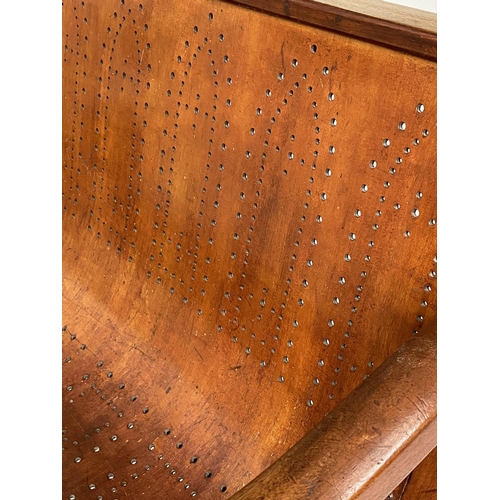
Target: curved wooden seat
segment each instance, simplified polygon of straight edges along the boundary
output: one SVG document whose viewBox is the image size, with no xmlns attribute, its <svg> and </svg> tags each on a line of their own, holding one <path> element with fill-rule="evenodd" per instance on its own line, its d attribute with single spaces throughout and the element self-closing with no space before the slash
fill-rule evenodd
<svg viewBox="0 0 500 500">
<path fill-rule="evenodd" d="M 407 340 L 432 335 L 436 328 L 436 64 L 431 55 L 405 52 L 392 41 L 387 46 L 338 32 L 249 9 L 231 2 L 190 0 L 183 2 L 78 0 L 63 4 L 63 498 L 229 498 L 268 468 L 312 430 Z"/>
</svg>

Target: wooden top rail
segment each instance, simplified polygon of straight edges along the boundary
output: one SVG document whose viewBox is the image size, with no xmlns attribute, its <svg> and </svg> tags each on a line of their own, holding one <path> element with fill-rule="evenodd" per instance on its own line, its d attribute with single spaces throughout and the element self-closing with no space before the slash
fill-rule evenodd
<svg viewBox="0 0 500 500">
<path fill-rule="evenodd" d="M 316 500 L 339 499 L 375 500 L 384 498 L 419 464 L 436 445 L 437 400 L 436 395 L 436 341 L 427 337 L 413 338 L 405 344 L 298 443 L 266 470 L 231 498 L 231 500 L 290 500 L 312 498 Z"/>
<path fill-rule="evenodd" d="M 407 52 L 433 61 L 437 61 L 437 31 L 436 14 L 418 10 L 377 0 L 324 0 L 320 2 L 312 0 L 226 0 L 234 3 L 332 31 L 334 31 Z"/>
</svg>

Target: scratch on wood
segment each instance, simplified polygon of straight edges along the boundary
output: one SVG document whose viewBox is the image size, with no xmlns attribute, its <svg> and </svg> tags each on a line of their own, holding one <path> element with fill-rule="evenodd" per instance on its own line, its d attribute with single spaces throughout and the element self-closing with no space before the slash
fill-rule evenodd
<svg viewBox="0 0 500 500">
<path fill-rule="evenodd" d="M 195 348 L 197 347 L 193 347 L 193 348 L 197 354 L 200 358 L 202 361 L 203 359 L 203 358 L 199 351 Z"/>
</svg>

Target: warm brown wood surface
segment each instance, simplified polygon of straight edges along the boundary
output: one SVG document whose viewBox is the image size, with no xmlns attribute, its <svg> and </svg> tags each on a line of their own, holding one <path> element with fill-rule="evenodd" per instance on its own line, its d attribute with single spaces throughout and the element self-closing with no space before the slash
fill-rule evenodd
<svg viewBox="0 0 500 500">
<path fill-rule="evenodd" d="M 228 498 L 252 480 L 301 439 L 404 342 L 436 330 L 436 64 L 411 55 L 224 2 L 191 0 L 180 2 L 116 0 L 78 0 L 63 4 L 63 174 L 62 178 L 63 244 L 63 498 L 188 498 Z"/>
<path fill-rule="evenodd" d="M 333 6 L 372 17 L 420 29 L 437 34 L 437 13 L 426 11 L 394 3 L 392 1 L 378 0 L 313 0 L 313 1 Z"/>
<path fill-rule="evenodd" d="M 321 2 L 309 0 L 228 0 L 235 3 L 326 29 L 353 36 L 375 43 L 379 43 L 436 61 L 437 57 L 437 36 L 436 15 L 428 13 L 421 13 L 410 8 L 377 1 L 359 0 L 355 2 L 333 0 Z"/>
<path fill-rule="evenodd" d="M 342 500 L 354 499 L 373 500 L 385 498 L 429 453 L 436 445 L 437 398 L 436 383 L 436 343 L 434 339 L 421 337 L 411 340 L 403 346 L 329 414 L 311 431 L 268 469 L 235 495 L 231 500 L 296 500 L 309 498 L 317 500 L 337 499 Z"/>
<path fill-rule="evenodd" d="M 437 455 L 438 451 L 436 447 L 426 458 L 423 462 L 419 464 L 416 468 L 410 475 L 406 484 L 401 500 L 437 500 Z"/>
<path fill-rule="evenodd" d="M 402 500 L 403 498 L 404 491 L 406 487 L 409 477 L 408 475 L 385 499 L 386 500 Z M 424 461 L 426 460 L 425 458 Z"/>
<path fill-rule="evenodd" d="M 429 500 L 437 500 L 437 446 L 428 455 L 384 500 L 418 500 L 422 499 Z M 412 485 L 409 488 L 410 480 Z"/>
</svg>

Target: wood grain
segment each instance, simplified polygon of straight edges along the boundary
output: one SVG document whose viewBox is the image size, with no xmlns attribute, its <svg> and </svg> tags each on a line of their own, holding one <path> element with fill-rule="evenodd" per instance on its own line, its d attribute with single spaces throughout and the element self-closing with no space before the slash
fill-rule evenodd
<svg viewBox="0 0 500 500">
<path fill-rule="evenodd" d="M 376 1 L 361 1 L 351 2 L 334 0 L 326 2 L 319 2 L 312 0 L 229 0 L 237 4 L 311 25 L 331 31 L 357 37 L 361 39 L 391 47 L 435 61 L 437 60 L 437 33 L 436 16 L 432 14 L 419 12 L 412 9 Z"/>
<path fill-rule="evenodd" d="M 436 500 L 437 496 L 437 446 L 429 454 L 386 498 L 386 500 L 418 500 L 422 498 L 429 500 Z M 412 481 L 412 487 L 408 488 L 410 480 Z"/>
<path fill-rule="evenodd" d="M 426 11 L 382 0 L 321 0 L 318 2 L 366 15 L 373 18 L 384 19 L 384 20 L 421 29 L 428 32 L 437 33 L 437 13 Z"/>
<path fill-rule="evenodd" d="M 403 498 L 404 491 L 405 489 L 410 476 L 407 476 L 389 495 L 384 499 L 387 500 L 402 500 Z"/>
<path fill-rule="evenodd" d="M 436 63 L 395 50 L 225 2 L 193 0 L 178 2 L 119 0 L 78 0 L 63 4 L 63 135 L 62 139 L 63 297 L 63 497 L 160 498 L 227 498 L 245 486 L 300 440 L 408 339 L 428 334 L 436 328 Z"/>
<path fill-rule="evenodd" d="M 430 452 L 436 445 L 437 394 L 436 389 L 436 342 L 429 338 L 413 339 L 403 346 L 392 356 L 367 380 L 351 394 L 317 426 L 268 469 L 235 495 L 231 500 L 290 500 L 312 498 L 316 500 L 337 499 L 372 499 L 385 498 Z"/>
<path fill-rule="evenodd" d="M 410 475 L 401 500 L 437 500 L 437 455 L 438 451 L 436 447 L 415 469 Z"/>
</svg>

